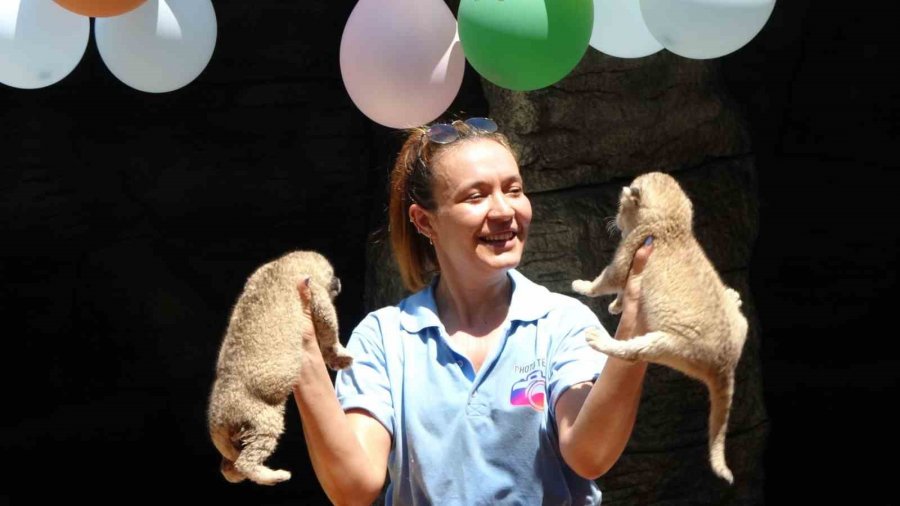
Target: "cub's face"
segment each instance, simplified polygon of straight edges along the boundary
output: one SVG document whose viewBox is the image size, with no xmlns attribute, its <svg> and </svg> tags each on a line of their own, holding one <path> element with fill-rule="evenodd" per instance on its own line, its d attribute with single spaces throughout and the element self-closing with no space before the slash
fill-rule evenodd
<svg viewBox="0 0 900 506">
<path fill-rule="evenodd" d="M 640 203 L 640 190 L 636 187 L 623 187 L 620 195 L 619 208 L 616 218 L 616 225 L 624 237 L 637 226 L 638 214 L 638 210 Z"/>
<path fill-rule="evenodd" d="M 340 279 L 332 274 L 331 280 L 328 286 L 328 290 L 330 298 L 333 300 L 339 295 L 341 290 L 341 286 Z"/>
<path fill-rule="evenodd" d="M 312 275 L 312 281 L 326 290 L 331 300 L 335 299 L 341 291 L 341 286 L 340 279 L 334 275 L 334 272 L 330 264 L 323 258 L 318 258 L 314 266 L 314 271 Z"/>
</svg>

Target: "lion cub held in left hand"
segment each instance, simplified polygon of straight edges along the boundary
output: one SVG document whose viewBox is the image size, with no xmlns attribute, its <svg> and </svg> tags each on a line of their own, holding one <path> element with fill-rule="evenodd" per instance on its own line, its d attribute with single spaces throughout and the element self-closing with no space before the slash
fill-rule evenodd
<svg viewBox="0 0 900 506">
<path fill-rule="evenodd" d="M 712 470 L 731 484 L 733 476 L 725 461 L 726 429 L 734 391 L 735 371 L 747 336 L 748 322 L 740 310 L 741 300 L 738 292 L 725 286 L 694 236 L 692 227 L 693 211 L 692 204 L 675 179 L 661 172 L 651 172 L 640 176 L 622 190 L 616 224 L 622 233 L 622 238 L 610 265 L 593 281 L 577 280 L 571 284 L 575 292 L 592 297 L 615 293 L 619 294 L 609 307 L 611 314 L 622 313 L 621 298 L 634 255 L 648 236 L 653 236 L 654 249 L 641 278 L 640 306 L 650 332 L 627 340 L 616 340 L 604 334 L 589 331 L 585 338 L 592 347 L 606 354 L 628 360 L 643 360 L 671 367 L 705 383 L 710 393 L 709 438 L 709 453 Z"/>
<path fill-rule="evenodd" d="M 319 346 L 326 363 L 332 369 L 342 369 L 351 366 L 352 358 L 340 343 L 338 337 L 338 320 L 332 300 L 340 293 L 340 283 L 327 259 L 314 251 L 297 251 L 285 255 L 258 268 L 248 280 L 232 311 L 228 327 L 219 352 L 215 379 L 209 401 L 208 422 L 211 439 L 222 456 L 221 471 L 228 481 L 235 483 L 247 478 L 259 484 L 271 485 L 290 479 L 290 471 L 269 469 L 263 462 L 272 454 L 283 431 L 285 403 L 298 376 L 302 350 L 301 337 L 304 310 L 297 286 L 309 277 L 311 313 Z"/>
</svg>

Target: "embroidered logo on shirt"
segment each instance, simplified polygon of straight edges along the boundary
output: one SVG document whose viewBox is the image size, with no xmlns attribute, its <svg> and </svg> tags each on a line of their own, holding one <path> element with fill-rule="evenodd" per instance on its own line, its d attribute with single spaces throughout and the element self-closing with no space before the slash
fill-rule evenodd
<svg viewBox="0 0 900 506">
<path fill-rule="evenodd" d="M 511 390 L 510 401 L 511 405 L 516 406 L 529 406 L 537 411 L 543 411 L 545 403 L 545 379 L 542 370 L 535 369 L 529 373 L 522 379 L 514 383 Z"/>
</svg>

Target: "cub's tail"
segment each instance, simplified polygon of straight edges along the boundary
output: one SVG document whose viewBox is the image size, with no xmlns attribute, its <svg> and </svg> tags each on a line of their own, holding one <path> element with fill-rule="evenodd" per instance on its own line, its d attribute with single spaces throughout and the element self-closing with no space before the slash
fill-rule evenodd
<svg viewBox="0 0 900 506">
<path fill-rule="evenodd" d="M 733 474 L 726 464 L 725 455 L 725 443 L 727 431 L 727 425 L 731 406 L 734 387 L 734 380 L 733 375 L 725 378 L 720 378 L 710 381 L 708 385 L 709 389 L 711 406 L 709 420 L 709 455 L 711 466 L 715 474 L 733 484 Z"/>
</svg>

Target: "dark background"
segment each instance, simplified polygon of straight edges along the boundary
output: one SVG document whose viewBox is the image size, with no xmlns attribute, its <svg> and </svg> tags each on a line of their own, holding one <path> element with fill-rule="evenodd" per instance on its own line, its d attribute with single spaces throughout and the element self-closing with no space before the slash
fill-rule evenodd
<svg viewBox="0 0 900 506">
<path fill-rule="evenodd" d="M 218 347 L 232 305 L 246 277 L 258 265 L 290 249 L 318 249 L 332 259 L 346 289 L 337 301 L 344 337 L 362 316 L 366 240 L 382 221 L 385 175 L 401 136 L 368 120 L 354 108 L 342 85 L 338 63 L 340 36 L 353 2 L 267 0 L 258 3 L 217 0 L 219 39 L 211 63 L 197 81 L 176 92 L 152 96 L 129 89 L 106 70 L 92 41 L 81 64 L 64 81 L 38 91 L 0 87 L 4 160 L 0 169 L 0 306 L 2 310 L 4 413 L 0 440 L 8 471 L 0 481 L 0 502 L 31 505 L 54 495 L 102 503 L 196 497 L 227 504 L 317 504 L 326 501 L 310 469 L 295 408 L 289 403 L 286 433 L 270 463 L 292 469 L 295 478 L 274 488 L 227 484 L 218 473 L 218 458 L 205 429 L 205 406 Z M 765 461 L 767 503 L 849 502 L 859 504 L 891 504 L 897 444 L 893 411 L 898 379 L 892 297 L 897 286 L 898 134 L 897 42 L 893 11 L 869 5 L 863 10 L 807 0 L 782 0 L 762 32 L 740 51 L 719 59 L 725 85 L 742 110 L 752 136 L 759 178 L 760 232 L 749 274 L 762 328 L 762 362 L 770 431 Z M 488 113 L 477 76 L 470 68 L 453 111 L 471 115 Z"/>
</svg>

